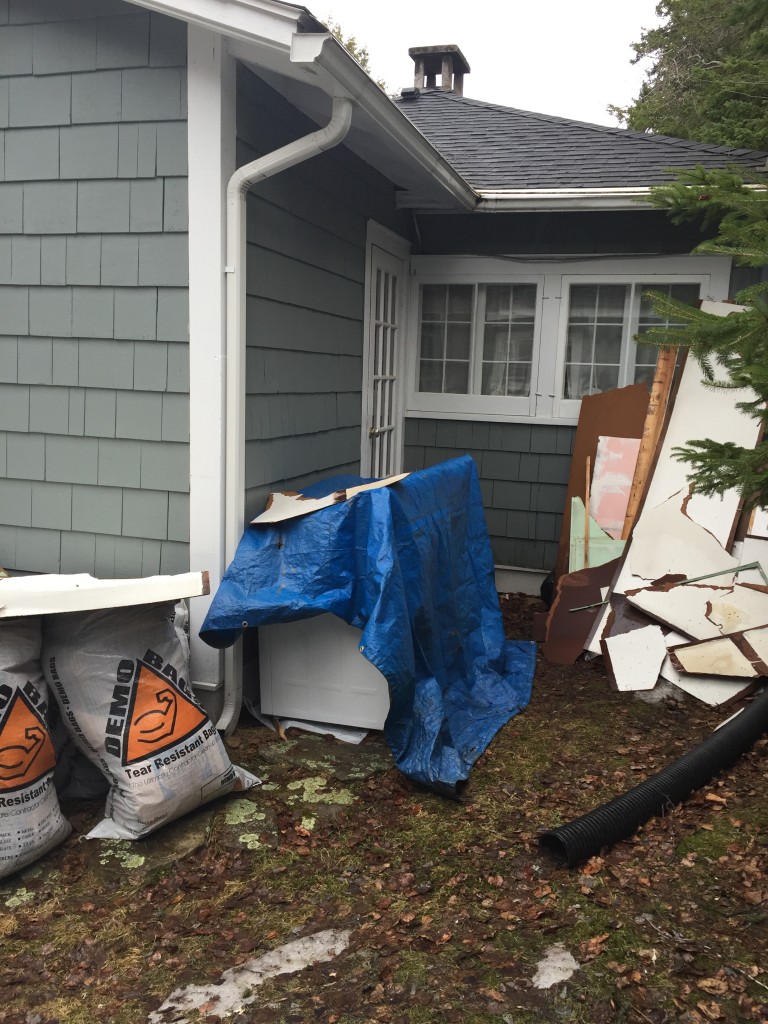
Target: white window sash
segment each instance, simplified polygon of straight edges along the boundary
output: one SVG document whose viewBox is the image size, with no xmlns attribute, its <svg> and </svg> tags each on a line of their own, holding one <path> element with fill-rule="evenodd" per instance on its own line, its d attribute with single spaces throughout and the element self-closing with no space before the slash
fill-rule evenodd
<svg viewBox="0 0 768 1024">
<path fill-rule="evenodd" d="M 406 413 L 409 417 L 503 422 L 576 424 L 581 402 L 562 397 L 571 284 L 629 284 L 629 317 L 625 317 L 619 385 L 633 382 L 639 307 L 639 287 L 672 284 L 699 284 L 701 297 L 720 301 L 728 296 L 731 260 L 727 257 L 693 256 L 578 259 L 564 260 L 418 256 L 411 259 L 411 284 L 407 322 Z M 535 284 L 537 289 L 530 397 L 451 394 L 419 392 L 420 302 L 422 284 L 467 284 L 475 286 L 472 362 L 470 368 L 470 389 L 482 371 L 482 325 L 478 307 L 478 284 Z"/>
</svg>

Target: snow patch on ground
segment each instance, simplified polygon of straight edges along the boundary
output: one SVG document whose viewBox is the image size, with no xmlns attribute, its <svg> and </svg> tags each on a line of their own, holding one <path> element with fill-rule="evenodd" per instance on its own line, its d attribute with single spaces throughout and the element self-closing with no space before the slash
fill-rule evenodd
<svg viewBox="0 0 768 1024">
<path fill-rule="evenodd" d="M 314 963 L 329 961 L 342 952 L 349 943 L 350 930 L 328 929 L 288 943 L 240 966 L 226 971 L 218 983 L 205 986 L 191 985 L 175 990 L 159 1008 L 148 1016 L 149 1024 L 189 1024 L 184 1014 L 193 1010 L 203 1014 L 211 1013 L 224 1017 L 238 1012 L 257 998 L 255 990 L 267 980 L 278 975 L 294 973 Z"/>
<path fill-rule="evenodd" d="M 533 979 L 533 987 L 540 989 L 547 989 L 554 985 L 568 980 L 579 967 L 578 963 L 562 944 L 556 944 L 547 949 L 543 958 L 537 965 L 537 969 Z"/>
</svg>

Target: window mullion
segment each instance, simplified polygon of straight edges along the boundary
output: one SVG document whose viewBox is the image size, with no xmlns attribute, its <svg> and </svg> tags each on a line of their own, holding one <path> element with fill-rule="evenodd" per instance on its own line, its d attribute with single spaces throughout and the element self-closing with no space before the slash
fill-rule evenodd
<svg viewBox="0 0 768 1024">
<path fill-rule="evenodd" d="M 633 281 L 628 289 L 628 309 L 625 307 L 624 325 L 625 335 L 622 345 L 622 363 L 620 379 L 620 386 L 625 386 L 634 382 L 635 355 L 636 345 L 633 339 L 638 330 L 639 314 L 639 298 L 637 281 Z"/>
<path fill-rule="evenodd" d="M 470 365 L 468 394 L 481 394 L 482 372 L 483 327 L 485 319 L 486 299 L 485 287 L 475 283 L 474 288 L 470 352 Z"/>
</svg>

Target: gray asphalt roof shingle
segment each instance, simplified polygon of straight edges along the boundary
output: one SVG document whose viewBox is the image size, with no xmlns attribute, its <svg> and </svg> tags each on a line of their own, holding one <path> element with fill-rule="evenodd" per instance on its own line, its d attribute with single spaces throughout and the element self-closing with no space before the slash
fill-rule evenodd
<svg viewBox="0 0 768 1024">
<path fill-rule="evenodd" d="M 747 169 L 765 168 L 768 153 L 731 148 L 591 124 L 480 101 L 430 88 L 413 97 L 397 99 L 397 106 L 477 191 L 501 190 L 644 187 L 670 180 L 669 167 L 689 168 L 699 164 L 709 169 L 737 166 Z"/>
</svg>

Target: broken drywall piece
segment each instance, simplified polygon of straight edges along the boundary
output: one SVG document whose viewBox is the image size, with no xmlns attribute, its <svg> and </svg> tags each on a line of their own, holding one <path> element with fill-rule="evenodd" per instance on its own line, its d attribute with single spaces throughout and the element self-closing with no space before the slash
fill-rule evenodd
<svg viewBox="0 0 768 1024">
<path fill-rule="evenodd" d="M 620 692 L 651 689 L 656 685 L 662 664 L 667 654 L 667 650 L 662 629 L 654 624 L 602 640 L 601 646 L 605 659 L 608 672 L 616 688 Z"/>
<path fill-rule="evenodd" d="M 748 630 L 742 634 L 744 639 L 757 657 L 768 667 L 768 625 Z M 764 674 L 768 675 L 768 671 Z"/>
<path fill-rule="evenodd" d="M 731 681 L 713 676 L 688 676 L 677 671 L 669 654 L 662 665 L 660 675 L 667 681 L 673 684 L 686 694 L 710 706 L 718 706 L 727 704 L 752 690 L 753 684 L 749 683 L 745 684 L 742 680 Z M 687 638 L 675 631 L 667 633 L 665 641 L 669 649 L 687 642 Z"/>
<path fill-rule="evenodd" d="M 640 438 L 631 438 L 600 435 L 598 438 L 590 494 L 589 512 L 600 527 L 614 539 L 621 539 L 627 506 L 640 445 Z"/>
<path fill-rule="evenodd" d="M 723 594 L 730 593 L 731 588 L 696 584 L 680 586 L 669 585 L 643 588 L 626 592 L 626 597 L 628 602 L 658 622 L 685 634 L 687 638 L 702 640 L 720 636 L 721 632 L 707 614 L 712 599 Z"/>
<path fill-rule="evenodd" d="M 308 498 L 296 492 L 277 492 L 270 494 L 265 510 L 251 521 L 252 525 L 271 524 L 306 515 L 351 499 L 362 493 L 393 485 L 407 477 L 408 472 L 333 492 L 320 498 Z"/>
<path fill-rule="evenodd" d="M 689 491 L 686 487 L 655 508 L 644 508 L 641 518 L 634 529 L 628 559 L 631 574 L 646 581 L 658 580 L 667 575 L 681 575 L 687 578 L 695 578 L 723 570 L 723 576 L 718 578 L 719 583 L 728 584 L 733 582 L 733 573 L 724 572 L 737 567 L 738 563 L 709 532 L 692 521 L 684 511 L 689 499 Z"/>
<path fill-rule="evenodd" d="M 350 930 L 327 929 L 308 936 L 298 938 L 245 963 L 224 972 L 218 982 L 206 986 L 190 985 L 176 989 L 157 1010 L 148 1016 L 149 1024 L 158 1024 L 172 1020 L 178 1024 L 188 1024 L 188 1018 L 179 1016 L 179 1013 L 203 1015 L 215 1014 L 218 1018 L 241 1013 L 244 1007 L 254 1002 L 258 997 L 256 989 L 269 979 L 280 975 L 293 973 L 314 964 L 328 961 L 339 955 L 349 944 Z M 174 1017 L 169 1017 L 170 1011 L 174 1011 Z"/>
<path fill-rule="evenodd" d="M 571 534 L 569 564 L 569 572 L 576 572 L 586 567 L 596 567 L 616 558 L 623 552 L 624 542 L 610 537 L 595 521 L 591 516 L 586 516 L 584 504 L 581 498 L 573 498 L 571 502 Z M 588 537 L 584 536 L 588 527 Z"/>
<path fill-rule="evenodd" d="M 99 579 L 87 574 L 45 574 L 33 576 L 3 578 L 0 582 L 0 618 L 66 613 L 150 604 L 207 595 L 209 591 L 208 572 L 191 572 L 169 576 L 157 576 L 140 579 Z"/>
<path fill-rule="evenodd" d="M 722 634 L 730 633 L 760 627 L 768 622 L 768 587 L 751 584 L 737 584 L 728 591 L 713 597 L 708 616 Z"/>
<path fill-rule="evenodd" d="M 733 677 L 756 678 L 758 673 L 749 659 L 745 656 L 731 637 L 722 637 L 683 645 L 670 649 L 670 659 L 679 673 Z"/>
</svg>

